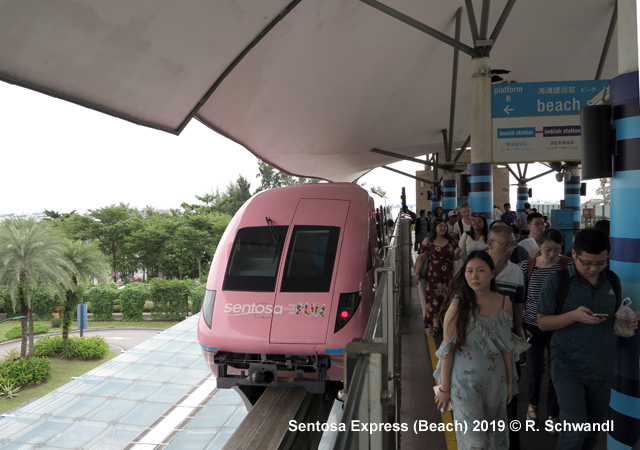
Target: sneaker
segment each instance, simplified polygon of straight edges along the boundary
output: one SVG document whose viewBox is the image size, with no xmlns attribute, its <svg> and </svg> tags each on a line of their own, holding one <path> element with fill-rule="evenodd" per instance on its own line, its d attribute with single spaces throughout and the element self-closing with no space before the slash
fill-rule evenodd
<svg viewBox="0 0 640 450">
<path fill-rule="evenodd" d="M 556 431 L 555 426 L 558 422 L 558 418 L 549 416 L 547 420 L 552 422 L 553 430 L 552 428 L 549 432 L 550 434 L 556 436 L 560 434 L 558 433 L 560 432 Z"/>
<path fill-rule="evenodd" d="M 527 420 L 533 421 L 537 423 L 538 417 L 538 407 L 529 404 L 528 407 L 527 412 L 527 416 L 526 414 Z"/>
</svg>

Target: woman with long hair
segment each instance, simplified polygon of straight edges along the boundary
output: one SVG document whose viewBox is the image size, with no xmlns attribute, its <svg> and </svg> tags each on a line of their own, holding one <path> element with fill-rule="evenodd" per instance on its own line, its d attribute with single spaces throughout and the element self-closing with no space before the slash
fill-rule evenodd
<svg viewBox="0 0 640 450">
<path fill-rule="evenodd" d="M 451 287 L 449 304 L 444 317 L 443 342 L 436 354 L 440 361 L 433 376 L 440 381 L 435 397 L 437 407 L 442 410 L 451 402 L 457 423 L 466 422 L 467 430 L 456 431 L 458 449 L 509 449 L 509 430 L 507 419 L 507 406 L 517 389 L 514 373 L 513 348 L 525 345 L 511 331 L 513 322 L 511 301 L 497 292 L 495 282 L 495 267 L 492 259 L 485 251 L 472 251 L 465 260 L 461 271 L 457 274 Z M 507 425 L 485 428 L 474 427 L 474 421 Z"/>
<path fill-rule="evenodd" d="M 522 262 L 521 268 L 525 283 L 525 300 L 523 312 L 523 326 L 530 337 L 528 341 L 531 346 L 526 353 L 529 403 L 527 413 L 527 419 L 537 421 L 541 382 L 545 371 L 545 349 L 550 353 L 551 332 L 543 332 L 538 328 L 537 319 L 537 307 L 539 295 L 545 280 L 552 273 L 567 267 L 570 262 L 568 258 L 561 258 L 563 239 L 562 233 L 558 230 L 551 228 L 542 232 L 539 238 L 539 255 L 535 253 L 533 258 Z M 555 421 L 560 413 L 556 393 L 551 378 L 549 376 L 547 391 L 546 414 L 549 419 Z M 553 434 L 558 434 L 554 430 Z"/>
<path fill-rule="evenodd" d="M 471 227 L 468 231 L 464 232 L 460 239 L 459 244 L 461 251 L 461 256 L 464 260 L 468 254 L 476 250 L 484 250 L 487 246 L 488 225 L 485 217 L 481 215 L 477 215 L 473 217 Z"/>
<path fill-rule="evenodd" d="M 426 301 L 424 323 L 430 335 L 435 336 L 439 334 L 440 328 L 439 312 L 445 298 L 446 293 L 453 276 L 454 261 L 459 259 L 460 248 L 456 246 L 453 238 L 449 235 L 447 224 L 440 218 L 435 221 L 428 238 L 424 239 L 418 251 L 419 255 L 416 265 L 415 283 L 420 283 L 420 272 L 423 264 L 428 264 L 428 269 L 425 279 L 425 303 Z"/>
</svg>

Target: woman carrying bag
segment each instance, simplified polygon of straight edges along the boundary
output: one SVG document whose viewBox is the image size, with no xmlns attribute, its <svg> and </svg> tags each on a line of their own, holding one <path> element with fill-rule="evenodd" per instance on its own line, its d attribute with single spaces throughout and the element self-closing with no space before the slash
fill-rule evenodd
<svg viewBox="0 0 640 450">
<path fill-rule="evenodd" d="M 424 322 L 430 336 L 437 336 L 440 331 L 440 323 L 438 318 L 441 306 L 444 301 L 446 293 L 453 276 L 453 264 L 460 256 L 460 248 L 456 246 L 453 238 L 449 235 L 447 225 L 442 219 L 436 219 L 433 226 L 429 237 L 424 239 L 418 251 L 419 255 L 416 265 L 415 283 L 419 283 L 421 270 L 426 263 L 427 271 L 425 278 L 425 297 L 426 305 Z"/>
</svg>

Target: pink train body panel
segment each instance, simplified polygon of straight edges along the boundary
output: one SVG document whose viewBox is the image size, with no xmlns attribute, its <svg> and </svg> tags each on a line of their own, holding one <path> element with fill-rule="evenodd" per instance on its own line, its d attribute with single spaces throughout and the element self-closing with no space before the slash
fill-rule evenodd
<svg viewBox="0 0 640 450">
<path fill-rule="evenodd" d="M 373 200 L 366 191 L 357 185 L 349 183 L 324 184 L 320 183 L 273 189 L 254 195 L 236 214 L 223 235 L 212 263 L 207 283 L 207 289 L 198 326 L 198 338 L 205 357 L 221 388 L 238 384 L 277 385 L 289 384 L 301 385 L 313 392 L 321 392 L 326 381 L 343 380 L 344 370 L 342 360 L 346 343 L 363 335 L 370 314 L 373 297 L 374 269 L 382 264 L 380 248 L 384 243 L 384 213 L 376 214 Z"/>
</svg>

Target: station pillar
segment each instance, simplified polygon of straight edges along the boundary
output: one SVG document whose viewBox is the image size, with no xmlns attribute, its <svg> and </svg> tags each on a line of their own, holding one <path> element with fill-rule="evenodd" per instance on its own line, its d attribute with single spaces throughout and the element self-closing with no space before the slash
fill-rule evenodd
<svg viewBox="0 0 640 450">
<path fill-rule="evenodd" d="M 517 198 L 516 211 L 518 214 L 524 210 L 524 205 L 529 202 L 529 191 L 527 185 L 524 183 L 519 183 L 517 189 Z"/>
<path fill-rule="evenodd" d="M 632 309 L 636 311 L 640 310 L 640 230 L 638 226 L 640 219 L 640 208 L 636 207 L 640 192 L 640 125 L 639 88 L 638 71 L 623 74 L 611 80 L 610 87 L 614 126 L 616 130 L 617 154 L 614 158 L 614 171 L 611 183 L 610 267 L 621 279 L 623 297 L 628 296 L 632 301 Z M 623 449 L 638 448 L 640 441 L 640 332 L 636 330 L 635 336 L 628 338 L 614 337 L 614 373 L 610 406 L 608 416 L 616 425 L 614 430 L 608 433 L 607 449 Z"/>
<path fill-rule="evenodd" d="M 457 191 L 455 173 L 451 172 L 446 172 L 443 176 L 442 185 L 442 204 L 443 214 L 445 214 L 457 207 Z"/>
<path fill-rule="evenodd" d="M 571 176 L 564 184 L 564 191 L 565 209 L 572 210 L 573 212 L 573 232 L 570 236 L 565 231 L 565 239 L 567 248 L 571 248 L 574 246 L 568 241 L 573 241 L 573 237 L 580 229 L 581 214 L 580 205 L 580 183 L 581 185 L 580 171 L 579 167 L 572 167 L 570 172 Z"/>
<path fill-rule="evenodd" d="M 473 214 L 483 214 L 489 223 L 493 220 L 493 170 L 491 148 L 491 118 L 490 61 L 488 57 L 472 58 L 471 88 L 472 94 L 471 121 L 471 133 L 472 139 L 471 162 L 468 166 L 469 176 L 469 203 Z"/>
<path fill-rule="evenodd" d="M 635 206 L 640 194 L 640 119 L 638 67 L 638 25 L 635 0 L 618 0 L 618 71 L 620 75 L 610 81 L 610 91 L 613 125 L 616 130 L 617 150 L 614 160 L 611 183 L 610 268 L 621 278 L 623 296 L 631 297 L 633 310 L 640 310 L 640 231 L 637 226 L 640 215 L 640 209 Z M 640 332 L 636 330 L 635 336 L 628 338 L 614 337 L 614 375 L 608 416 L 617 426 L 607 434 L 607 449 L 639 448 L 640 441 Z"/>
</svg>

